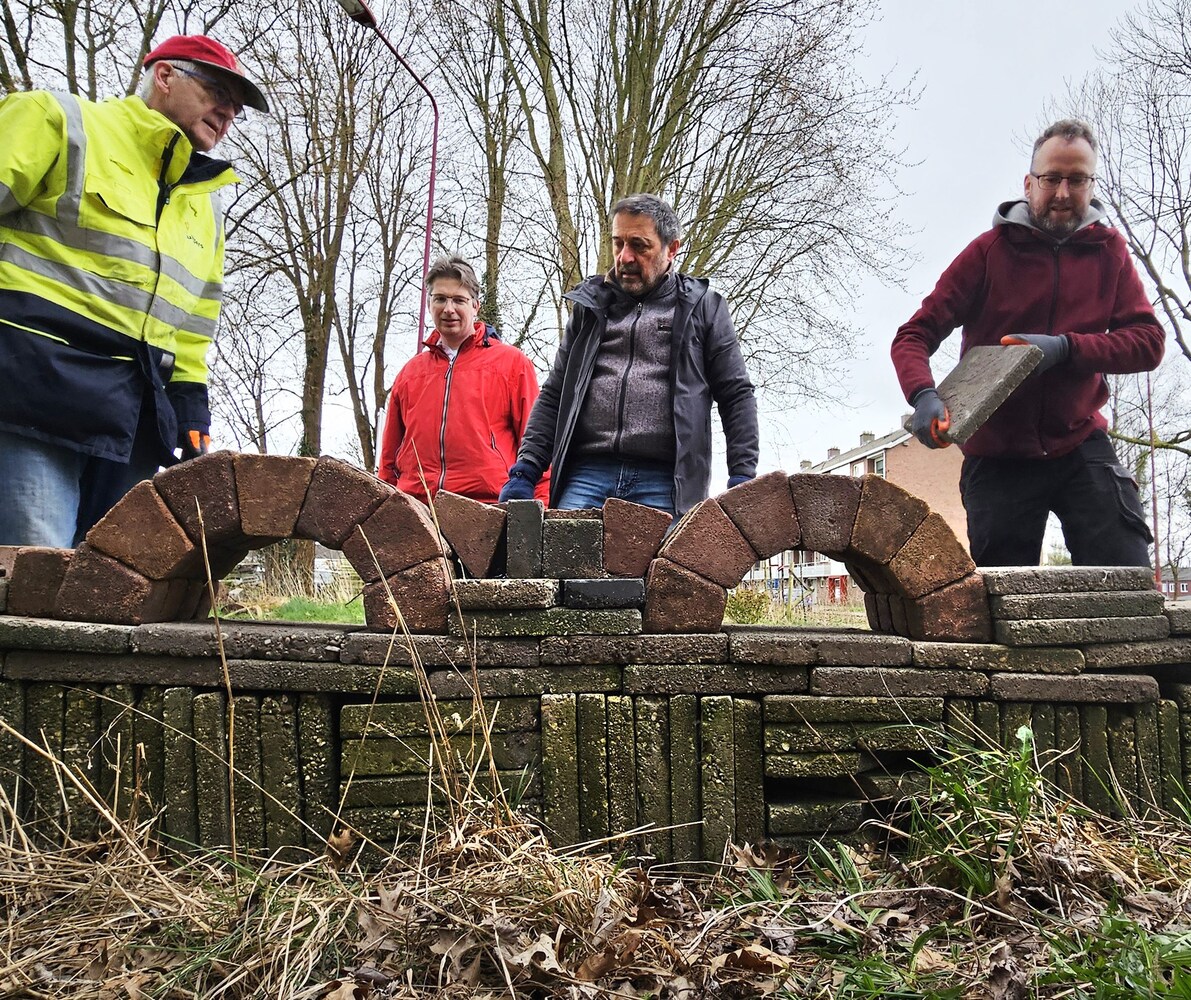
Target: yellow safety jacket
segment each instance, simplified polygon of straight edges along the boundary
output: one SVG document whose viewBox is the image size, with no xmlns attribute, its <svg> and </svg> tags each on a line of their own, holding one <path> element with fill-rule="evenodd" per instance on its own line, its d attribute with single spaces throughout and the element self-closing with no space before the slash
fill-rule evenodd
<svg viewBox="0 0 1191 1000">
<path fill-rule="evenodd" d="M 127 461 L 139 420 L 156 420 L 165 460 L 177 442 L 177 428 L 209 430 L 206 354 L 216 331 L 222 296 L 224 236 L 220 190 L 238 179 L 228 164 L 196 152 L 179 128 L 136 96 L 95 103 L 67 94 L 38 91 L 12 94 L 0 100 L 0 424 L 0 428 L 104 458 Z"/>
</svg>

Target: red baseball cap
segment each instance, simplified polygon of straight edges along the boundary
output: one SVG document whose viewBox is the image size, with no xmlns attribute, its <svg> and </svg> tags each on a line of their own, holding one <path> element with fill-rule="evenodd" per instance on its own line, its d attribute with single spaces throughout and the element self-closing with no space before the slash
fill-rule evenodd
<svg viewBox="0 0 1191 1000">
<path fill-rule="evenodd" d="M 172 59 L 185 60 L 217 70 L 220 74 L 232 77 L 242 87 L 245 105 L 262 112 L 269 112 L 268 104 L 262 92 L 245 74 L 234 54 L 222 44 L 214 39 L 203 35 L 177 35 L 168 39 L 149 52 L 144 61 L 144 66 L 148 67 L 156 61 Z"/>
</svg>

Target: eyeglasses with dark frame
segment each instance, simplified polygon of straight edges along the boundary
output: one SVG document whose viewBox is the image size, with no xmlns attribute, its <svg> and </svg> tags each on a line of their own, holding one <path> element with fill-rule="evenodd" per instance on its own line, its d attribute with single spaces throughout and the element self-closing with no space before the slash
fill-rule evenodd
<svg viewBox="0 0 1191 1000">
<path fill-rule="evenodd" d="M 1065 180 L 1072 191 L 1080 191 L 1085 189 L 1095 181 L 1095 175 L 1078 174 L 1064 175 L 1057 173 L 1049 173 L 1039 174 L 1031 172 L 1031 176 L 1037 180 L 1044 190 L 1052 191 L 1058 189 Z"/>
<path fill-rule="evenodd" d="M 225 83 L 206 73 L 171 63 L 172 68 L 183 75 L 197 80 L 212 99 L 220 105 L 229 105 L 234 108 L 234 119 L 243 122 L 246 118 L 243 104 L 234 97 L 232 91 Z"/>
</svg>

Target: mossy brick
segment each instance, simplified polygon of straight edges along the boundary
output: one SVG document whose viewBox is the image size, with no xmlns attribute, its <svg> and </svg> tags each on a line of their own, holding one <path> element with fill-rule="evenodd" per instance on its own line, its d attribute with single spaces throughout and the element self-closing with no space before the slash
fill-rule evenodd
<svg viewBox="0 0 1191 1000">
<path fill-rule="evenodd" d="M 239 506 L 241 529 L 246 536 L 284 538 L 292 536 L 316 466 L 315 458 L 239 453 L 233 456 L 232 464 Z"/>
<path fill-rule="evenodd" d="M 894 750 L 926 750 L 925 741 L 931 739 L 914 725 L 902 723 L 874 724 L 837 723 L 803 724 L 782 724 L 766 723 L 764 730 L 764 747 L 766 754 L 800 754 L 833 752 L 862 749 L 871 752 Z"/>
<path fill-rule="evenodd" d="M 84 542 L 75 552 L 57 595 L 54 614 L 58 618 L 136 625 L 146 621 L 158 621 L 162 619 L 169 587 L 165 581 L 152 581 L 121 563 L 92 549 Z"/>
<path fill-rule="evenodd" d="M 131 685 L 125 684 L 106 685 L 101 689 L 99 709 L 101 734 L 97 749 L 98 790 L 116 816 L 127 821 L 132 815 L 134 790 L 136 783 L 136 756 L 133 735 L 133 722 L 135 699 Z"/>
<path fill-rule="evenodd" d="M 898 596 L 917 598 L 961 580 L 974 572 L 975 565 L 945 520 L 938 514 L 930 513 L 889 563 L 889 568 L 898 581 Z"/>
<path fill-rule="evenodd" d="M 1108 707 L 1100 704 L 1086 704 L 1080 706 L 1083 801 L 1096 811 L 1106 815 L 1112 810 L 1112 768 L 1109 749 L 1108 726 Z"/>
<path fill-rule="evenodd" d="M 580 837 L 586 841 L 602 839 L 610 834 L 609 822 L 606 699 L 603 694 L 577 694 L 576 706 Z"/>
<path fill-rule="evenodd" d="M 858 829 L 865 817 L 865 803 L 861 801 L 834 800 L 774 803 L 768 804 L 768 830 L 771 837 L 799 835 L 816 835 L 847 832 Z"/>
<path fill-rule="evenodd" d="M 608 498 L 603 509 L 603 549 L 604 569 L 612 576 L 644 578 L 650 564 L 656 556 L 672 520 L 672 516 L 667 512 L 616 498 Z"/>
<path fill-rule="evenodd" d="M 764 757 L 764 774 L 770 778 L 787 779 L 836 778 L 855 776 L 861 769 L 861 755 L 857 750 L 816 753 L 766 753 Z"/>
<path fill-rule="evenodd" d="M 351 629 L 344 626 L 280 622 L 242 622 L 221 620 L 217 629 L 213 621 L 195 623 L 181 622 L 147 624 L 133 628 L 128 634 L 128 644 L 137 654 L 179 657 L 219 656 L 221 646 L 224 655 L 231 659 L 293 660 L 311 662 L 335 662 L 339 660 L 344 642 Z"/>
<path fill-rule="evenodd" d="M 1180 740 L 1182 752 L 1183 765 L 1182 772 L 1183 785 L 1186 792 L 1191 795 L 1191 714 L 1181 710 L 1179 722 Z"/>
<path fill-rule="evenodd" d="M 728 636 L 721 634 L 684 634 L 617 636 L 546 636 L 541 639 L 540 656 L 542 665 L 627 664 L 673 662 L 688 664 L 726 662 L 728 657 Z"/>
<path fill-rule="evenodd" d="M 395 489 L 371 474 L 338 459 L 323 455 L 315 465 L 301 511 L 294 527 L 294 537 L 312 539 L 334 549 L 340 549 L 357 525 L 365 521 Z"/>
<path fill-rule="evenodd" d="M 1183 714 L 1191 714 L 1191 683 L 1181 683 L 1176 682 L 1163 685 L 1162 696 L 1172 700 L 1176 703 Z"/>
<path fill-rule="evenodd" d="M 1000 707 L 998 703 L 986 700 L 977 700 L 974 704 L 974 722 L 981 739 L 972 741 L 979 746 L 984 743 L 990 746 L 1000 746 Z"/>
<path fill-rule="evenodd" d="M 41 547 L 19 547 L 14 557 L 8 591 L 7 614 L 37 618 L 56 618 L 55 608 L 57 596 L 74 553 L 72 549 Z"/>
<path fill-rule="evenodd" d="M 1153 574 L 1151 569 L 1143 567 L 1069 567 L 1050 566 L 1042 567 L 982 568 L 990 595 L 1023 594 L 1049 594 L 1116 591 L 1144 591 L 1153 589 Z"/>
<path fill-rule="evenodd" d="M 975 721 L 975 702 L 971 700 L 954 698 L 945 700 L 943 719 L 943 728 L 950 746 L 954 746 L 960 743 L 971 744 L 977 740 L 977 729 Z"/>
<path fill-rule="evenodd" d="M 624 691 L 636 694 L 678 694 L 682 693 L 760 695 L 776 693 L 796 693 L 808 690 L 807 669 L 803 667 L 769 666 L 740 666 L 732 664 L 654 664 L 650 665 L 629 665 L 624 668 Z"/>
<path fill-rule="evenodd" d="M 1178 665 L 1191 662 L 1191 638 L 1174 638 L 1155 642 L 1118 642 L 1088 646 L 1083 649 L 1087 670 L 1108 670 L 1174 664 Z"/>
<path fill-rule="evenodd" d="M 1068 677 L 1011 673 L 990 675 L 990 694 L 995 699 L 1005 701 L 1030 701 L 1041 700 L 1071 702 L 1129 703 L 1152 702 L 1158 700 L 1158 685 L 1154 678 L 1142 675 L 1097 674 Z"/>
<path fill-rule="evenodd" d="M 924 796 L 930 793 L 930 778 L 921 772 L 911 771 L 910 772 L 892 773 L 867 772 L 856 775 L 854 779 L 856 786 L 870 803 L 879 802 L 883 800 L 899 800 Z"/>
<path fill-rule="evenodd" d="M 561 601 L 564 607 L 592 609 L 640 608 L 644 605 L 645 591 L 643 579 L 614 578 L 610 579 L 564 579 L 561 584 Z"/>
<path fill-rule="evenodd" d="M 343 553 L 364 582 L 372 583 L 426 561 L 451 554 L 445 540 L 441 538 L 426 505 L 401 491 L 395 491 L 352 531 L 343 544 Z"/>
<path fill-rule="evenodd" d="M 1070 619 L 1108 617 L 1145 617 L 1163 614 L 1164 601 L 1160 592 L 1148 591 L 1065 593 L 1057 594 L 994 595 L 990 596 L 990 608 L 994 617 L 1000 620 L 1045 619 Z"/>
<path fill-rule="evenodd" d="M 235 835 L 237 847 L 252 852 L 260 852 L 266 846 L 263 785 L 264 787 L 260 725 L 260 698 L 250 695 L 236 695 L 232 701 L 234 716 L 234 747 L 231 809 L 235 819 Z"/>
<path fill-rule="evenodd" d="M 1055 708 L 1052 702 L 1037 702 L 1032 705 L 1031 726 L 1034 736 L 1035 751 L 1042 775 L 1050 784 L 1055 784 L 1057 779 L 1055 763 Z"/>
<path fill-rule="evenodd" d="M 1032 727 L 1032 703 L 1015 701 L 1002 703 L 1000 713 L 1000 746 L 1011 754 L 1016 754 L 1020 744 L 1017 734 L 1023 727 Z"/>
<path fill-rule="evenodd" d="M 858 510 L 862 486 L 861 481 L 848 476 L 801 473 L 789 476 L 789 483 L 802 534 L 801 549 L 832 554 L 843 554 L 850 546 L 852 533 Z"/>
<path fill-rule="evenodd" d="M 5 656 L 5 675 L 11 678 L 38 681 L 56 681 L 80 683 L 112 683 L 123 682 L 172 684 L 193 682 L 198 686 L 217 686 L 220 680 L 219 662 L 213 658 L 203 660 L 43 651 L 12 651 Z"/>
<path fill-rule="evenodd" d="M 100 773 L 101 755 L 97 752 L 100 733 L 99 690 L 87 687 L 71 687 L 64 691 L 64 718 L 62 748 L 60 758 L 66 771 L 75 776 L 91 788 L 100 788 L 107 775 Z M 64 779 L 62 789 L 65 807 L 64 818 L 68 826 L 70 835 L 78 841 L 88 841 L 96 836 L 98 814 L 77 785 L 69 779 Z"/>
<path fill-rule="evenodd" d="M 701 791 L 703 818 L 703 853 L 706 860 L 720 860 L 726 844 L 736 840 L 735 807 L 735 751 L 733 699 L 727 696 L 710 696 L 699 699 L 700 767 Z"/>
<path fill-rule="evenodd" d="M 15 733 L 6 729 L 0 729 L 0 786 L 11 801 L 19 800 L 16 787 L 18 780 L 23 773 L 24 748 L 16 733 L 26 733 L 24 687 L 21 683 L 0 680 L 0 720 L 6 723 Z"/>
<path fill-rule="evenodd" d="M 285 848 L 301 846 L 303 842 L 299 773 L 300 750 L 298 742 L 297 703 L 293 694 L 263 696 L 261 703 L 260 723 L 266 838 L 268 849 L 272 852 Z"/>
<path fill-rule="evenodd" d="M 542 528 L 542 577 L 568 579 L 592 579 L 604 576 L 602 545 L 603 541 L 603 525 L 600 519 L 545 519 Z"/>
<path fill-rule="evenodd" d="M 392 774 L 421 774 L 427 772 L 431 749 L 431 739 L 423 737 L 396 739 L 369 735 L 366 739 L 345 741 L 341 745 L 340 773 L 343 778 L 350 774 L 381 776 Z M 493 733 L 491 740 L 492 759 L 497 768 L 511 770 L 540 766 L 542 746 L 540 733 L 535 732 Z M 456 752 L 467 752 L 470 742 L 465 740 L 458 744 L 451 744 Z"/>
<path fill-rule="evenodd" d="M 993 624 L 997 642 L 1015 646 L 1041 646 L 1058 645 L 1063 646 L 1107 642 L 1132 642 L 1165 639 L 1168 633 L 1169 621 L 1163 614 L 1149 617 L 1032 620 L 1024 621 L 998 621 Z"/>
<path fill-rule="evenodd" d="M 243 539 L 233 464 L 234 454 L 229 451 L 217 451 L 172 466 L 159 472 L 153 477 L 152 484 L 192 541 L 197 545 L 205 538 L 208 546 L 237 542 Z"/>
<path fill-rule="evenodd" d="M 1158 703 L 1136 705 L 1134 712 L 1138 766 L 1137 784 L 1139 799 L 1143 808 L 1161 807 L 1163 798 L 1163 781 L 1161 767 L 1161 751 L 1158 724 Z"/>
<path fill-rule="evenodd" d="M 403 621 L 406 629 L 413 633 L 444 633 L 447 627 L 451 581 L 449 565 L 445 558 L 439 557 L 415 565 L 365 587 L 363 595 L 365 618 L 370 629 L 391 632 Z"/>
<path fill-rule="evenodd" d="M 810 677 L 810 692 L 822 696 L 882 696 L 895 698 L 917 696 L 952 697 L 980 697 L 987 693 L 989 685 L 987 676 L 968 671 L 924 670 L 911 668 L 849 667 L 814 667 Z"/>
<path fill-rule="evenodd" d="M 339 711 L 339 734 L 341 739 L 360 738 L 367 731 L 378 735 L 398 737 L 428 735 L 426 710 L 421 700 L 395 703 L 344 704 Z M 487 724 L 493 732 L 532 731 L 540 726 L 539 699 L 532 697 L 499 699 L 485 704 Z M 449 700 L 437 700 L 434 707 L 443 720 L 448 736 L 485 730 L 485 723 L 474 712 L 474 703 L 470 700 Z"/>
<path fill-rule="evenodd" d="M 991 641 L 993 633 L 993 623 L 990 615 L 988 596 L 980 573 L 972 573 L 964 578 L 918 598 L 904 600 L 904 604 L 909 635 L 915 639 L 959 641 L 977 643 Z"/>
<path fill-rule="evenodd" d="M 1108 736 L 1109 756 L 1118 796 L 1140 814 L 1144 811 L 1144 805 L 1140 795 L 1138 750 L 1136 720 L 1133 712 L 1117 706 L 1108 706 Z M 1121 815 L 1121 807 L 1115 807 L 1113 815 Z"/>
<path fill-rule="evenodd" d="M 1183 775 L 1180 732 L 1180 723 L 1178 706 L 1172 701 L 1164 700 L 1159 703 L 1157 710 L 1157 733 L 1159 749 L 1159 774 L 1163 807 L 1174 814 L 1182 800 L 1181 794 Z"/>
<path fill-rule="evenodd" d="M 469 669 L 473 656 L 478 667 L 535 667 L 539 665 L 539 642 L 535 639 L 469 639 L 441 636 L 396 636 L 360 632 L 350 634 L 345 638 L 338 658 L 345 664 L 391 665 L 398 668 L 411 665 L 414 657 L 426 668 L 451 666 Z"/>
<path fill-rule="evenodd" d="M 1191 636 L 1191 605 L 1179 606 L 1167 604 L 1164 608 L 1164 612 L 1170 623 L 1170 635 L 1175 636 Z"/>
<path fill-rule="evenodd" d="M 163 702 L 165 773 L 163 830 L 169 838 L 191 845 L 199 843 L 197 811 L 195 755 L 196 742 L 193 730 L 193 690 L 186 687 L 173 687 L 165 690 Z"/>
<path fill-rule="evenodd" d="M 651 563 L 646 576 L 646 592 L 644 627 L 647 633 L 678 633 L 717 632 L 722 628 L 728 593 L 722 586 L 664 558 L 657 558 Z"/>
<path fill-rule="evenodd" d="M 23 772 L 32 792 L 34 804 L 33 816 L 47 819 L 61 826 L 64 820 L 63 807 L 54 761 L 60 759 L 63 745 L 65 716 L 64 688 L 48 684 L 31 684 L 26 691 L 25 722 L 25 735 L 39 750 L 24 746 Z"/>
<path fill-rule="evenodd" d="M 454 583 L 454 594 L 460 608 L 464 611 L 514 610 L 528 610 L 552 608 L 560 604 L 560 580 L 543 578 L 537 579 L 514 578 L 508 579 L 459 580 Z"/>
<path fill-rule="evenodd" d="M 133 718 L 133 739 L 143 758 L 144 773 L 142 779 L 142 788 L 148 796 L 151 811 L 156 812 L 164 803 L 164 730 L 163 726 L 164 690 L 159 686 L 146 686 L 141 688 L 136 712 Z"/>
<path fill-rule="evenodd" d="M 639 764 L 635 736 L 632 697 L 611 695 L 606 698 L 606 738 L 609 793 L 609 823 L 612 835 L 624 833 L 639 826 L 637 781 Z"/>
<path fill-rule="evenodd" d="M 675 861 L 702 860 L 701 840 L 702 812 L 700 788 L 699 737 L 698 726 L 698 699 L 689 693 L 669 698 L 670 738 L 670 754 L 671 816 L 674 827 L 670 834 Z"/>
<path fill-rule="evenodd" d="M 1082 770 L 1080 756 L 1082 745 L 1079 710 L 1078 706 L 1070 704 L 1055 704 L 1056 731 L 1055 745 L 1061 756 L 1056 763 L 1056 784 L 1060 790 L 1075 799 L 1081 799 L 1083 794 Z"/>
<path fill-rule="evenodd" d="M 199 843 L 206 848 L 226 847 L 230 844 L 229 777 L 227 742 L 227 715 L 225 697 L 222 692 L 205 692 L 195 694 L 193 701 L 193 733 L 195 741 L 195 782 Z"/>
<path fill-rule="evenodd" d="M 716 496 L 716 501 L 744 537 L 759 558 L 765 559 L 780 552 L 799 548 L 801 541 L 801 531 L 787 475 L 779 470 L 755 478 Z"/>
<path fill-rule="evenodd" d="M 653 697 L 634 697 L 636 754 L 639 765 L 637 779 L 640 808 L 640 825 L 654 825 L 642 834 L 643 851 L 661 863 L 667 863 L 674 858 L 671 840 L 671 792 L 669 720 L 668 699 Z"/>
<path fill-rule="evenodd" d="M 486 698 L 498 698 L 559 693 L 594 692 L 619 693 L 622 687 L 622 673 L 619 667 L 589 666 L 585 667 L 491 668 L 478 672 L 481 695 Z M 472 690 L 472 677 L 456 671 L 436 671 L 429 675 L 430 687 L 438 697 L 456 698 L 469 697 Z"/>
<path fill-rule="evenodd" d="M 337 739 L 334 728 L 334 710 L 331 698 L 325 694 L 302 694 L 298 700 L 299 769 L 302 794 L 303 835 L 307 847 L 312 850 L 320 850 L 328 837 L 332 820 L 338 805 L 338 777 L 335 770 L 337 755 Z"/>
<path fill-rule="evenodd" d="M 816 663 L 827 666 L 879 666 L 886 667 L 909 666 L 912 658 L 912 647 L 909 641 L 899 637 L 875 635 L 863 631 L 838 629 L 811 634 L 816 650 Z"/>
<path fill-rule="evenodd" d="M 180 569 L 189 568 L 193 573 L 201 558 L 194 542 L 166 504 L 151 480 L 144 480 L 136 485 L 87 532 L 86 541 L 92 548 L 121 562 L 150 579 L 161 580 L 177 574 Z"/>
<path fill-rule="evenodd" d="M 512 500 L 505 504 L 506 516 L 506 575 L 511 578 L 542 578 L 543 532 L 543 506 L 539 500 Z"/>
<path fill-rule="evenodd" d="M 943 719 L 944 699 L 940 697 L 842 697 L 824 698 L 812 695 L 770 695 L 763 699 L 765 725 L 789 723 L 813 724 L 842 722 L 875 724 L 922 723 L 936 723 Z"/>
<path fill-rule="evenodd" d="M 816 637 L 801 635 L 790 630 L 775 629 L 760 631 L 744 631 L 734 628 L 729 635 L 730 657 L 733 663 L 771 665 L 810 665 L 817 661 L 818 642 Z"/>
<path fill-rule="evenodd" d="M 502 508 L 466 497 L 440 490 L 433 499 L 432 511 L 441 532 L 452 548 L 468 576 L 479 579 L 487 577 L 493 572 L 504 536 L 507 514 Z"/>
<path fill-rule="evenodd" d="M 866 475 L 861 478 L 861 492 L 850 541 L 850 551 L 880 565 L 888 564 L 930 513 L 928 504 L 880 476 Z"/>
<path fill-rule="evenodd" d="M 736 839 L 756 844 L 765 836 L 765 807 L 763 753 L 762 709 L 760 699 L 735 698 L 733 702 L 735 787 L 736 809 Z"/>
<path fill-rule="evenodd" d="M 71 651 L 106 654 L 128 652 L 132 627 L 88 622 L 60 622 L 10 616 L 0 618 L 0 648 L 7 650 L 21 649 L 55 651 Z"/>
<path fill-rule="evenodd" d="M 1081 673 L 1084 666 L 1084 654 L 1078 649 L 1052 648 L 1043 649 L 1012 647 L 996 644 L 985 644 L 914 641 L 912 645 L 912 663 L 915 667 L 935 669 L 958 669 L 1001 673 L 1014 672 L 1038 674 L 1073 675 Z"/>
<path fill-rule="evenodd" d="M 393 776 L 381 778 L 356 778 L 344 790 L 342 798 L 344 810 L 374 807 L 386 807 L 417 806 L 425 803 L 429 797 L 434 804 L 443 804 L 446 799 L 438 772 L 432 775 Z M 506 794 L 521 801 L 527 798 L 542 799 L 542 776 L 536 772 L 531 774 L 521 771 L 497 771 L 497 781 Z M 476 776 L 472 788 L 483 795 L 492 795 L 491 775 L 485 770 Z"/>
<path fill-rule="evenodd" d="M 466 630 L 465 635 L 519 637 L 575 634 L 590 635 L 625 635 L 641 632 L 641 613 L 634 609 L 594 610 L 567 608 L 549 608 L 524 611 L 488 612 L 464 612 L 462 627 L 456 617 L 449 624 L 449 633 L 457 635 Z"/>
<path fill-rule="evenodd" d="M 699 503 L 684 515 L 659 549 L 659 557 L 680 565 L 700 576 L 726 588 L 735 586 L 759 558 L 743 535 L 715 500 L 709 499 Z"/>
</svg>

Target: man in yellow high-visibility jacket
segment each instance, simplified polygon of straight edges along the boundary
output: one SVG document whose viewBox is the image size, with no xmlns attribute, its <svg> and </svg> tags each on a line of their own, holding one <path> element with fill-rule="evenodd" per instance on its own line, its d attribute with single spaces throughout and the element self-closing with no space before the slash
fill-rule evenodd
<svg viewBox="0 0 1191 1000">
<path fill-rule="evenodd" d="M 207 156 L 247 106 L 267 113 L 268 103 L 227 48 L 206 36 L 173 36 L 148 54 L 143 95 L 94 103 L 63 92 L 12 93 L 0 101 L 0 349 L 0 545 L 72 546 L 135 482 L 152 475 L 158 466 L 206 452 L 210 442 L 206 355 L 217 326 L 222 294 L 224 235 L 220 190 L 238 179 L 227 162 Z"/>
</svg>

